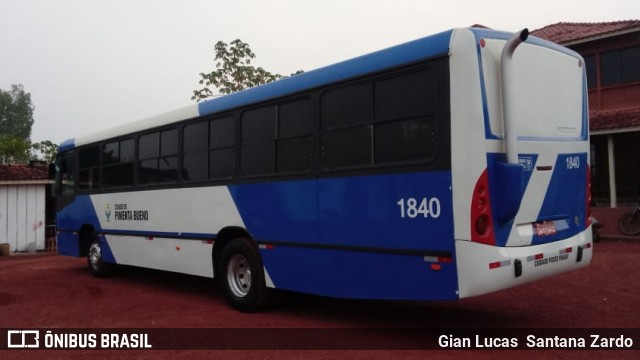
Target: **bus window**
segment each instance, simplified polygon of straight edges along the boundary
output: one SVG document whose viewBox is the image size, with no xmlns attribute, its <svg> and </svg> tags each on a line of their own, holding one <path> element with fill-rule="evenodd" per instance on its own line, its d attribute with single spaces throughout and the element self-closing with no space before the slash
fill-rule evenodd
<svg viewBox="0 0 640 360">
<path fill-rule="evenodd" d="M 63 156 L 59 157 L 56 166 L 57 173 L 54 193 L 62 195 L 73 195 L 75 190 L 75 184 L 74 167 L 75 157 L 73 152 L 66 152 Z"/>
<path fill-rule="evenodd" d="M 224 118 L 212 120 L 210 124 L 210 143 L 211 141 L 209 156 L 209 178 L 216 179 L 222 179 L 232 177 L 235 171 L 235 119 L 232 117 L 226 117 Z"/>
<path fill-rule="evenodd" d="M 86 191 L 98 189 L 100 186 L 100 149 L 98 145 L 79 150 L 79 176 L 78 187 L 79 191 Z"/>
<path fill-rule="evenodd" d="M 177 181 L 178 151 L 178 134 L 177 129 L 161 131 L 143 135 L 139 138 L 138 149 L 138 183 L 143 184 L 165 183 Z"/>
<path fill-rule="evenodd" d="M 119 187 L 132 186 L 134 182 L 134 139 L 119 141 L 108 143 L 103 146 L 103 181 L 104 187 Z"/>
</svg>

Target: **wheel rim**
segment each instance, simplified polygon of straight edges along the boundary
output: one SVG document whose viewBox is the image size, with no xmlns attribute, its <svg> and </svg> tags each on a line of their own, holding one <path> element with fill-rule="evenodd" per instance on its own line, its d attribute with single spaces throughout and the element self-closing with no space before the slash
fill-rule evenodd
<svg viewBox="0 0 640 360">
<path fill-rule="evenodd" d="M 227 282 L 232 293 L 237 297 L 246 297 L 251 288 L 251 271 L 248 260 L 245 256 L 238 254 L 234 254 L 230 259 L 227 266 Z"/>
<path fill-rule="evenodd" d="M 97 269 L 101 260 L 101 250 L 99 245 L 96 241 L 96 243 L 92 243 L 89 249 L 89 260 L 90 264 L 93 269 Z"/>
</svg>

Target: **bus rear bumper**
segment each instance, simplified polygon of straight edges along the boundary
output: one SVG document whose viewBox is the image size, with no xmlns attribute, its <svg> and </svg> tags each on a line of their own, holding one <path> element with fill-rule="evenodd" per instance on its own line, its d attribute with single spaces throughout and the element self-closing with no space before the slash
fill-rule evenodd
<svg viewBox="0 0 640 360">
<path fill-rule="evenodd" d="M 481 295 L 495 291 L 512 287 L 558 274 L 587 266 L 591 262 L 593 248 L 591 226 L 584 231 L 567 239 L 539 245 L 519 247 L 499 247 L 463 240 L 456 240 L 456 259 L 458 274 L 459 298 Z"/>
</svg>

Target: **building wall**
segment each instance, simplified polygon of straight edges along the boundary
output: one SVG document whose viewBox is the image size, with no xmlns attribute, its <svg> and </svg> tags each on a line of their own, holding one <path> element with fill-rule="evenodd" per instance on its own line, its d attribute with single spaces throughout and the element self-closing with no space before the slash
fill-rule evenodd
<svg viewBox="0 0 640 360">
<path fill-rule="evenodd" d="M 596 79 L 595 83 L 589 82 L 589 111 L 613 110 L 640 106 L 640 82 L 637 81 L 617 83 L 613 85 L 602 85 L 601 62 L 602 55 L 608 52 L 640 46 L 640 32 L 633 33 L 574 45 L 569 47 L 581 54 L 584 58 L 591 57 L 595 61 Z"/>
<path fill-rule="evenodd" d="M 12 251 L 45 250 L 45 211 L 46 207 L 45 192 L 45 185 L 0 185 L 0 243 L 8 243 Z"/>
</svg>

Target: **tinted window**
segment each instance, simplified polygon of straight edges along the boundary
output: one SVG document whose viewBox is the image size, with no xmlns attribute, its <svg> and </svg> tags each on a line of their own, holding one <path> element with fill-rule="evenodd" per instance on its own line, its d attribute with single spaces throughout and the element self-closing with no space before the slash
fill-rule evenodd
<svg viewBox="0 0 640 360">
<path fill-rule="evenodd" d="M 584 58 L 585 62 L 588 88 L 592 88 L 597 86 L 596 64 L 596 60 L 595 55 L 593 55 Z"/>
<path fill-rule="evenodd" d="M 248 176 L 269 174 L 275 172 L 275 166 L 274 141 L 267 141 L 265 142 L 260 142 L 243 145 L 242 150 L 242 165 L 243 173 Z"/>
<path fill-rule="evenodd" d="M 395 119 L 411 118 L 433 113 L 435 106 L 435 81 L 431 77 L 431 73 L 425 70 L 418 72 L 412 73 L 380 81 L 375 84 L 375 115 L 376 121 L 385 121 Z"/>
<path fill-rule="evenodd" d="M 178 134 L 177 129 L 172 129 L 141 136 L 139 140 L 139 159 L 141 160 L 138 164 L 138 182 L 141 184 L 148 184 L 168 182 L 173 182 L 177 181 L 177 170 Z"/>
<path fill-rule="evenodd" d="M 631 82 L 640 81 L 640 47 L 635 47 L 627 49 L 621 51 L 621 57 L 622 73 L 621 75 L 623 82 Z"/>
<path fill-rule="evenodd" d="M 93 146 L 88 148 L 85 148 L 79 151 L 79 158 L 78 187 L 79 191 L 84 191 L 96 189 L 100 188 L 100 150 L 99 146 Z"/>
<path fill-rule="evenodd" d="M 102 181 L 104 187 L 113 187 L 132 186 L 134 183 L 134 169 L 135 143 L 133 139 L 129 139 L 110 143 L 104 145 L 103 150 L 103 160 Z"/>
<path fill-rule="evenodd" d="M 178 154 L 178 133 L 177 129 L 172 129 L 161 132 L 161 140 L 160 145 L 161 143 L 160 155 L 163 156 L 174 155 Z"/>
<path fill-rule="evenodd" d="M 139 159 L 143 159 L 156 158 L 159 156 L 159 135 L 158 132 L 150 134 L 144 135 L 139 138 Z"/>
<path fill-rule="evenodd" d="M 321 138 L 323 167 L 328 170 L 349 167 L 359 167 L 380 164 L 399 164 L 431 161 L 434 157 L 436 149 L 437 90 L 438 84 L 435 71 L 430 68 L 424 68 L 417 71 L 406 72 L 340 88 L 328 90 L 322 98 L 321 107 L 323 133 Z"/>
<path fill-rule="evenodd" d="M 311 136 L 306 136 L 304 137 L 300 137 L 281 140 L 277 141 L 277 148 L 276 152 L 277 160 L 277 167 L 276 171 L 280 173 L 305 172 L 311 168 L 312 160 L 312 141 Z"/>
<path fill-rule="evenodd" d="M 122 163 L 124 164 L 115 165 L 103 168 L 103 183 L 105 187 L 118 187 L 129 186 L 133 184 L 134 172 L 134 168 L 133 163 Z"/>
<path fill-rule="evenodd" d="M 75 189 L 75 178 L 74 174 L 75 168 L 75 157 L 73 156 L 73 152 L 68 152 L 63 156 L 58 159 L 57 168 L 57 184 L 58 192 L 62 195 L 70 195 L 74 193 Z"/>
<path fill-rule="evenodd" d="M 370 83 L 360 83 L 332 90 L 324 94 L 321 101 L 321 121 L 324 129 L 329 129 L 351 125 L 371 122 L 373 113 L 372 92 Z"/>
<path fill-rule="evenodd" d="M 158 163 L 157 182 L 162 183 L 173 182 L 177 181 L 178 175 L 178 158 L 176 155 L 171 157 L 164 157 L 159 159 Z"/>
<path fill-rule="evenodd" d="M 156 158 L 151 160 L 144 160 L 139 163 L 138 174 L 138 182 L 141 184 L 146 184 L 153 183 L 157 182 L 157 177 L 158 161 Z"/>
<path fill-rule="evenodd" d="M 306 100 L 291 102 L 280 105 L 279 110 L 278 128 L 279 132 L 278 137 L 282 138 L 298 136 L 310 134 L 312 131 L 312 118 L 310 101 Z"/>
<path fill-rule="evenodd" d="M 111 143 L 105 144 L 103 148 L 103 163 L 104 165 L 111 164 L 116 164 L 118 163 L 120 158 L 119 153 L 119 142 L 113 142 Z"/>
<path fill-rule="evenodd" d="M 218 119 L 212 121 L 210 126 L 211 130 L 210 138 L 212 147 L 216 148 L 234 146 L 235 142 L 235 120 L 231 116 L 226 118 Z"/>
<path fill-rule="evenodd" d="M 98 146 L 94 146 L 80 150 L 79 155 L 79 168 L 87 168 L 100 166 L 100 150 Z"/>
<path fill-rule="evenodd" d="M 414 161 L 427 159 L 435 155 L 435 126 L 427 118 L 399 121 L 375 125 L 375 159 L 376 163 L 394 163 Z"/>
<path fill-rule="evenodd" d="M 206 150 L 208 149 L 208 121 L 203 121 L 193 124 L 186 125 L 184 128 L 183 140 L 184 144 L 184 152 L 187 153 Z"/>
<path fill-rule="evenodd" d="M 235 148 L 226 148 L 222 149 L 212 150 L 211 149 L 209 157 L 210 160 L 209 167 L 210 170 L 209 175 L 210 178 L 228 178 L 234 175 L 235 169 Z"/>
<path fill-rule="evenodd" d="M 242 114 L 242 133 L 243 143 L 268 140 L 273 140 L 275 135 L 276 116 L 277 114 L 275 105 L 247 111 Z"/>
<path fill-rule="evenodd" d="M 370 126 L 362 126 L 353 128 L 329 132 L 323 135 L 323 161 L 325 168 L 331 169 L 350 166 L 359 166 L 372 164 L 371 143 L 372 135 Z"/>
<path fill-rule="evenodd" d="M 185 181 L 195 181 L 204 180 L 208 178 L 208 151 L 203 151 L 205 152 L 201 152 L 190 154 L 185 154 L 183 160 L 183 177 Z"/>
<path fill-rule="evenodd" d="M 129 162 L 134 161 L 135 157 L 135 150 L 134 141 L 135 140 L 131 139 L 129 140 L 121 141 L 120 144 L 120 162 Z"/>
<path fill-rule="evenodd" d="M 626 49 L 604 53 L 600 56 L 601 66 L 601 77 L 602 85 L 612 85 L 631 82 L 640 81 L 640 68 L 638 65 L 640 62 L 640 46 Z"/>
</svg>

